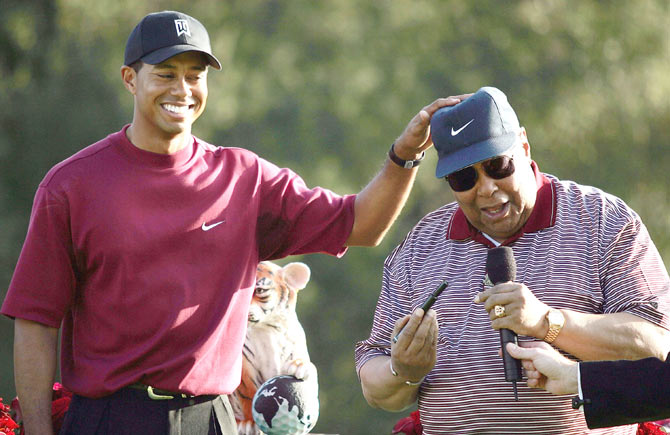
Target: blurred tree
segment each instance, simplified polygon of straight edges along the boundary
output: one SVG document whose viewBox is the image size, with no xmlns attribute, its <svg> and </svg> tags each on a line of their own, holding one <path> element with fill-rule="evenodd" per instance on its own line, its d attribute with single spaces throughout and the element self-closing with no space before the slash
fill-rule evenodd
<svg viewBox="0 0 670 435">
<path fill-rule="evenodd" d="M 209 104 L 194 133 L 214 144 L 246 147 L 278 164 L 296 169 L 310 185 L 322 185 L 343 194 L 357 192 L 379 168 L 390 144 L 419 109 L 437 97 L 473 91 L 484 85 L 495 85 L 507 93 L 529 135 L 534 157 L 544 171 L 602 188 L 623 198 L 641 214 L 664 258 L 670 258 L 670 224 L 668 126 L 670 122 L 670 34 L 667 28 L 670 4 L 662 0 L 561 2 L 557 0 L 479 1 L 382 0 L 365 3 L 352 0 L 333 2 L 258 0 L 216 2 L 101 0 L 3 0 L 0 7 L 0 102 L 0 295 L 4 294 L 24 238 L 35 188 L 47 170 L 54 164 L 130 121 L 133 102 L 119 82 L 125 40 L 137 20 L 150 11 L 176 8 L 199 18 L 209 29 L 215 52 L 224 65 L 223 72 L 211 72 Z M 452 199 L 443 182 L 434 178 L 435 155 L 431 152 L 422 166 L 415 190 L 403 214 L 379 249 L 353 249 L 341 260 L 319 254 L 302 258 L 314 271 L 309 291 L 302 293 L 298 308 L 320 376 L 322 409 L 316 431 L 352 434 L 386 433 L 401 416 L 371 409 L 362 398 L 353 364 L 353 344 L 368 334 L 378 292 L 383 259 L 423 214 Z M 0 340 L 5 351 L 0 354 L 0 397 L 12 397 L 11 320 L 1 319 Z"/>
</svg>

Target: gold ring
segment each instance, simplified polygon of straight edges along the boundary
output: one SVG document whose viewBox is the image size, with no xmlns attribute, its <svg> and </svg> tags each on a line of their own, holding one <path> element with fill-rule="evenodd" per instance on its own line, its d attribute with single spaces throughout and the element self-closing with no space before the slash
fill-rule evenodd
<svg viewBox="0 0 670 435">
<path fill-rule="evenodd" d="M 502 305 L 495 305 L 494 308 L 494 314 L 496 318 L 500 318 L 505 317 L 506 313 L 505 312 L 505 307 Z"/>
</svg>

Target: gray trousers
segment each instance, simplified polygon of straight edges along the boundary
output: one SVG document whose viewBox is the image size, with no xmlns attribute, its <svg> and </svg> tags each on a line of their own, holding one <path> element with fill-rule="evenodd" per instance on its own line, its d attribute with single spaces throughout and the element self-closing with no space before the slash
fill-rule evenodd
<svg viewBox="0 0 670 435">
<path fill-rule="evenodd" d="M 59 435 L 123 435 L 127 434 L 158 435 L 237 435 L 237 430 L 234 415 L 227 396 L 198 396 L 191 398 L 176 398 L 168 400 L 151 400 L 145 391 L 125 388 L 109 396 L 95 399 L 74 395 Z"/>
</svg>

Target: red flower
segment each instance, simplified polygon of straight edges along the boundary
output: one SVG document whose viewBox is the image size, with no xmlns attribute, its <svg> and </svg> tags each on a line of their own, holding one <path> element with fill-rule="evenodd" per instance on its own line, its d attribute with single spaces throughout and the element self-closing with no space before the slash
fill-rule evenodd
<svg viewBox="0 0 670 435">
<path fill-rule="evenodd" d="M 23 428 L 22 421 L 23 419 L 18 397 L 16 397 L 12 400 L 10 408 L 11 412 L 11 413 L 14 419 L 18 422 L 20 430 L 18 435 L 25 435 L 24 426 Z"/>
<path fill-rule="evenodd" d="M 54 433 L 58 433 L 64 421 L 65 415 L 72 399 L 72 393 L 59 383 L 55 383 L 53 387 L 52 402 L 52 422 L 54 429 Z"/>
<path fill-rule="evenodd" d="M 393 429 L 392 434 L 417 435 L 421 435 L 423 432 L 422 423 L 421 425 L 419 412 L 418 410 L 411 413 L 410 416 L 403 418 L 397 422 Z"/>
<path fill-rule="evenodd" d="M 667 433 L 659 425 L 652 422 L 648 422 L 644 423 L 640 423 L 637 431 L 636 435 L 664 435 Z"/>
<path fill-rule="evenodd" d="M 9 412 L 11 408 L 3 403 L 2 402 L 2 398 L 0 398 L 0 434 L 5 434 L 7 435 L 14 434 L 14 430 L 20 427 L 11 417 Z"/>
<path fill-rule="evenodd" d="M 63 423 L 66 412 L 69 407 L 72 397 L 72 393 L 59 383 L 54 383 L 52 395 L 52 423 L 55 433 L 59 432 Z M 12 402 L 11 407 L 14 417 L 20 423 L 15 427 L 20 429 L 19 435 L 23 435 L 25 434 L 22 422 L 22 414 L 19 400 L 17 396 Z M 2 424 L 0 419 L 0 431 L 2 431 Z"/>
<path fill-rule="evenodd" d="M 419 411 L 418 410 L 411 413 L 410 416 L 400 419 L 393 428 L 392 434 L 417 435 L 422 435 L 423 431 L 422 425 L 420 421 Z M 638 429 L 636 435 L 666 435 L 666 433 L 659 424 L 652 422 L 647 422 L 638 424 Z M 663 423 L 670 422 L 670 419 L 659 422 L 658 423 Z"/>
</svg>

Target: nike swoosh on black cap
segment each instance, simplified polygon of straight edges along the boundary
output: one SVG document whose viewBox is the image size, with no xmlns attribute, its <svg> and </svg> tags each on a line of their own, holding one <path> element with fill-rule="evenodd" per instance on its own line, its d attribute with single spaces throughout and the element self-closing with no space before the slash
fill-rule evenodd
<svg viewBox="0 0 670 435">
<path fill-rule="evenodd" d="M 433 115 L 430 123 L 432 140 L 438 155 L 438 161 L 436 169 L 436 177 L 441 178 L 459 170 L 477 163 L 503 154 L 509 150 L 515 145 L 517 136 L 520 129 L 518 118 L 503 92 L 493 87 L 483 87 L 462 102 L 455 105 L 441 108 Z"/>
</svg>

